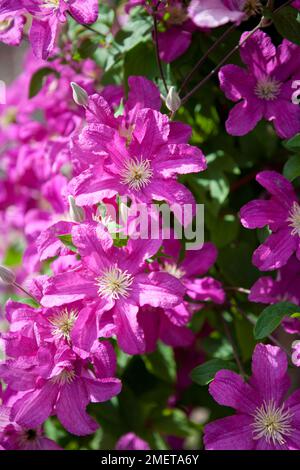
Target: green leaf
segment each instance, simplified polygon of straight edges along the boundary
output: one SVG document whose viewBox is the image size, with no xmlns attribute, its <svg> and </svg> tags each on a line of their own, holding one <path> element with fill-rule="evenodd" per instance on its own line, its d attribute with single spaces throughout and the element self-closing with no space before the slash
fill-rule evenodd
<svg viewBox="0 0 300 470">
<path fill-rule="evenodd" d="M 300 24 L 298 20 L 298 11 L 294 8 L 287 6 L 271 16 L 273 20 L 275 26 L 278 32 L 285 38 L 296 44 L 300 45 Z"/>
<path fill-rule="evenodd" d="M 222 248 L 229 245 L 232 241 L 236 239 L 238 235 L 240 227 L 240 223 L 237 217 L 231 214 L 226 214 L 223 216 L 219 216 L 213 217 L 207 212 L 206 218 L 207 226 L 210 230 L 211 240 L 218 248 Z"/>
<path fill-rule="evenodd" d="M 152 46 L 146 43 L 139 43 L 135 48 L 130 51 L 126 53 L 124 61 L 124 81 L 127 85 L 128 77 L 132 75 L 145 75 L 148 79 L 153 79 L 159 75 L 156 64 L 155 59 L 154 51 Z"/>
<path fill-rule="evenodd" d="M 141 406 L 136 395 L 132 391 L 126 384 L 123 384 L 122 391 L 118 396 L 119 410 L 121 421 L 129 427 L 138 434 L 143 430 L 143 418 L 141 410 Z"/>
<path fill-rule="evenodd" d="M 298 151 L 300 148 L 300 133 L 299 133 L 295 135 L 295 136 L 288 140 L 283 143 L 284 147 L 288 149 L 289 150 L 294 151 Z"/>
<path fill-rule="evenodd" d="M 31 79 L 29 91 L 29 98 L 32 98 L 37 95 L 42 88 L 44 84 L 45 78 L 49 75 L 53 74 L 58 78 L 60 75 L 57 71 L 50 67 L 45 67 L 36 71 L 33 75 Z"/>
<path fill-rule="evenodd" d="M 174 383 L 176 376 L 176 365 L 172 348 L 169 347 L 161 343 L 158 343 L 157 350 L 154 352 L 143 357 L 145 365 L 149 372 L 161 379 L 170 383 Z"/>
<path fill-rule="evenodd" d="M 99 46 L 99 41 L 93 41 L 89 38 L 83 40 L 78 49 L 78 54 L 79 52 L 80 59 L 85 59 L 91 57 L 93 57 L 92 56 Z"/>
<path fill-rule="evenodd" d="M 143 10 L 139 8 L 132 12 L 130 20 L 126 24 L 116 35 L 113 42 L 118 49 L 123 53 L 129 52 L 131 50 L 139 44 L 143 42 L 151 41 L 151 33 L 153 25 L 153 21 L 151 16 L 144 14 Z"/>
<path fill-rule="evenodd" d="M 269 227 L 267 226 L 256 230 L 258 239 L 261 244 L 263 244 L 266 240 L 271 234 L 272 233 Z"/>
<path fill-rule="evenodd" d="M 201 386 L 209 384 L 213 380 L 215 376 L 218 371 L 224 369 L 235 370 L 236 368 L 235 364 L 231 362 L 218 359 L 213 359 L 209 361 L 196 367 L 191 373 L 191 377 L 194 382 Z"/>
<path fill-rule="evenodd" d="M 113 238 L 113 243 L 115 247 L 119 247 L 119 248 L 127 246 L 127 245 L 129 238 L 127 237 L 119 237 L 117 233 Z"/>
<path fill-rule="evenodd" d="M 240 318 L 236 317 L 234 320 L 234 324 L 235 328 L 237 342 L 239 346 L 240 354 L 241 352 L 241 357 L 243 361 L 248 361 L 252 356 L 253 351 L 256 344 L 256 342 L 253 337 L 253 326 L 249 321 L 244 318 Z"/>
<path fill-rule="evenodd" d="M 288 302 L 282 302 L 269 306 L 265 308 L 259 317 L 254 328 L 254 333 L 255 339 L 259 340 L 264 338 L 271 334 L 280 324 L 284 317 L 293 315 L 298 312 L 300 308 L 296 305 Z"/>
<path fill-rule="evenodd" d="M 182 411 L 178 409 L 164 409 L 157 419 L 153 419 L 155 426 L 155 430 L 163 434 L 169 435 L 173 435 L 179 437 L 186 437 L 192 434 L 194 428 L 194 424 L 190 423 L 186 414 Z"/>
<path fill-rule="evenodd" d="M 230 173 L 239 174 L 240 171 L 235 162 L 230 156 L 225 154 L 221 151 L 211 154 L 207 155 L 208 168 L 205 172 L 201 173 L 197 179 L 197 184 L 203 187 L 210 192 L 211 198 L 217 201 L 220 205 L 224 203 L 229 194 L 230 190 L 230 186 L 229 181 L 225 173 Z"/>
<path fill-rule="evenodd" d="M 71 234 L 61 234 L 63 235 L 58 235 L 58 237 L 64 245 L 68 247 L 71 251 L 76 252 L 77 252 L 77 249 L 73 243 Z"/>
<path fill-rule="evenodd" d="M 242 286 L 249 289 L 257 279 L 259 272 L 252 264 L 251 260 L 252 246 L 244 241 L 226 247 L 220 248 L 219 257 L 217 262 L 223 275 L 230 284 L 231 285 Z"/>
<path fill-rule="evenodd" d="M 27 297 L 29 298 L 17 298 L 17 301 L 20 303 L 25 304 L 34 308 L 38 308 L 40 306 L 34 299 Z"/>
<path fill-rule="evenodd" d="M 2 264 L 8 267 L 13 267 L 18 266 L 21 264 L 23 255 L 24 247 L 23 245 L 22 247 L 22 243 L 17 242 L 9 247 L 6 252 L 5 256 L 2 262 Z"/>
<path fill-rule="evenodd" d="M 300 176 L 300 155 L 294 155 L 289 158 L 289 159 L 284 166 L 283 173 L 285 177 L 291 181 Z"/>
</svg>

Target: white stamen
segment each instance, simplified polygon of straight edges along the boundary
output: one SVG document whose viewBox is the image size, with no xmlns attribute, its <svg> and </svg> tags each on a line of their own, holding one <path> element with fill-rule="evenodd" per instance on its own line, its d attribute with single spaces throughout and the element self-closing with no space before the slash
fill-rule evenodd
<svg viewBox="0 0 300 470">
<path fill-rule="evenodd" d="M 153 175 L 153 172 L 151 168 L 149 160 L 138 160 L 137 158 L 133 158 L 126 161 L 123 169 L 121 173 L 121 183 L 128 185 L 130 189 L 139 190 L 144 187 L 148 185 Z"/>
<path fill-rule="evenodd" d="M 3 32 L 10 28 L 10 27 L 12 24 L 13 23 L 13 19 L 11 18 L 7 18 L 1 21 L 0 22 L 0 32 Z"/>
<path fill-rule="evenodd" d="M 168 263 L 166 262 L 163 267 L 163 271 L 164 271 L 170 274 L 178 279 L 182 278 L 185 274 L 185 271 L 182 269 L 178 267 L 176 263 Z"/>
<path fill-rule="evenodd" d="M 45 8 L 54 9 L 52 8 L 57 9 L 59 8 L 60 0 L 43 0 L 43 2 L 42 7 Z"/>
<path fill-rule="evenodd" d="M 126 297 L 129 295 L 130 287 L 134 281 L 133 276 L 126 271 L 123 271 L 116 266 L 112 266 L 103 272 L 102 276 L 96 278 L 96 284 L 98 287 L 98 293 L 100 297 L 109 298 L 116 300 L 122 297 Z"/>
<path fill-rule="evenodd" d="M 248 15 L 246 16 L 250 16 L 262 13 L 263 9 L 263 7 L 260 0 L 246 0 L 245 5 L 244 3 L 243 11 Z"/>
<path fill-rule="evenodd" d="M 59 385 L 64 385 L 72 383 L 75 378 L 76 375 L 74 370 L 72 368 L 71 370 L 64 369 L 61 373 L 56 376 L 52 378 L 52 383 Z"/>
<path fill-rule="evenodd" d="M 300 208 L 299 204 L 295 201 L 294 202 L 288 218 L 287 221 L 290 222 L 289 225 L 293 230 L 292 230 L 291 234 L 300 236 Z"/>
<path fill-rule="evenodd" d="M 49 319 L 53 326 L 52 335 L 60 339 L 64 339 L 70 342 L 70 335 L 75 322 L 78 318 L 78 314 L 76 310 L 70 310 L 64 309 L 62 312 Z"/>
<path fill-rule="evenodd" d="M 276 99 L 280 93 L 281 87 L 281 83 L 275 79 L 271 77 L 265 76 L 265 77 L 258 80 L 255 87 L 254 91 L 257 97 L 264 100 L 268 101 L 272 101 Z"/>
<path fill-rule="evenodd" d="M 253 439 L 256 440 L 264 438 L 268 444 L 270 443 L 282 445 L 286 442 L 285 437 L 292 434 L 291 420 L 292 416 L 289 411 L 284 409 L 284 405 L 281 407 L 276 407 L 275 403 L 272 399 L 269 403 L 264 402 L 260 408 L 257 408 L 254 414 L 253 433 Z"/>
</svg>

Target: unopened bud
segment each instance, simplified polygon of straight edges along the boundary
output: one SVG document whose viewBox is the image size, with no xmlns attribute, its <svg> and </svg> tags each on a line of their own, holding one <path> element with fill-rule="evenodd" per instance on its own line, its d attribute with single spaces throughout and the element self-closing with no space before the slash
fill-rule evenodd
<svg viewBox="0 0 300 470">
<path fill-rule="evenodd" d="M 14 273 L 11 270 L 4 267 L 0 265 L 0 279 L 6 284 L 7 284 L 11 285 L 15 283 L 16 277 Z"/>
<path fill-rule="evenodd" d="M 86 91 L 84 89 L 74 82 L 70 82 L 72 83 L 70 84 L 73 91 L 73 99 L 77 105 L 85 107 L 87 107 L 88 103 L 88 95 Z"/>
<path fill-rule="evenodd" d="M 77 206 L 75 201 L 74 197 L 70 195 L 68 198 L 70 208 L 69 211 L 72 221 L 77 222 L 83 222 L 85 219 L 85 212 L 83 208 Z"/>
<path fill-rule="evenodd" d="M 181 100 L 177 92 L 176 91 L 174 86 L 171 86 L 170 88 L 165 102 L 168 109 L 172 112 L 176 112 L 179 108 L 181 105 Z"/>
</svg>

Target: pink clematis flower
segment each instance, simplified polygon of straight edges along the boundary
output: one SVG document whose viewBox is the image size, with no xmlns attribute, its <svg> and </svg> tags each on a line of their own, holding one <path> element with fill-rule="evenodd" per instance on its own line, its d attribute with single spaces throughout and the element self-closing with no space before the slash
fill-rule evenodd
<svg viewBox="0 0 300 470">
<path fill-rule="evenodd" d="M 150 450 L 149 444 L 133 433 L 128 433 L 124 435 L 117 441 L 116 446 L 115 445 L 116 450 Z"/>
<path fill-rule="evenodd" d="M 146 0 L 128 0 L 125 7 L 127 13 L 133 8 L 140 5 L 144 6 L 147 11 L 151 16 L 155 10 L 160 27 L 158 34 L 159 51 L 161 60 L 168 63 L 172 62 L 182 55 L 190 47 L 192 40 L 192 33 L 198 28 L 188 16 L 187 8 L 184 2 L 176 0 L 160 1 L 162 2 L 152 1 L 150 5 Z"/>
<path fill-rule="evenodd" d="M 74 147 L 77 160 L 84 160 L 88 168 L 70 182 L 70 190 L 76 197 L 76 203 L 80 206 L 92 205 L 101 201 L 105 198 L 111 198 L 118 194 L 127 196 L 134 202 L 150 204 L 153 200 L 158 201 L 166 201 L 171 205 L 180 204 L 189 204 L 194 208 L 194 199 L 189 190 L 177 181 L 177 175 L 203 171 L 206 167 L 206 162 L 203 154 L 199 148 L 186 144 L 190 134 L 188 127 L 177 123 L 170 123 L 168 117 L 159 112 L 160 102 L 157 90 L 152 83 L 149 90 L 155 90 L 151 97 L 148 88 L 150 82 L 140 77 L 131 77 L 130 82 L 131 90 L 126 106 L 125 115 L 116 120 L 111 109 L 101 96 L 94 95 L 90 98 L 87 116 L 88 124 L 74 140 Z"/>
<path fill-rule="evenodd" d="M 164 62 L 169 63 L 175 60 L 185 53 L 190 46 L 192 41 L 192 34 L 198 27 L 189 19 L 186 5 L 182 2 L 177 0 L 172 0 L 168 1 L 161 19 L 161 23 L 165 30 L 158 33 L 158 40 L 160 57 Z"/>
<path fill-rule="evenodd" d="M 256 124 L 263 118 L 273 123 L 277 134 L 282 138 L 290 138 L 300 131 L 300 109 L 298 105 L 292 103 L 292 96 L 293 92 L 292 85 L 293 81 L 299 78 L 300 54 L 300 48 L 286 40 L 277 48 L 272 44 L 271 39 L 267 34 L 261 31 L 256 31 L 243 45 L 240 49 L 241 60 L 247 65 L 247 69 L 234 65 L 227 65 L 221 68 L 219 73 L 220 85 L 227 98 L 237 103 L 231 111 L 226 122 L 227 133 L 238 136 L 245 135 L 255 128 Z M 241 43 L 248 33 L 246 31 L 241 37 Z"/>
<path fill-rule="evenodd" d="M 272 233 L 266 240 L 254 253 L 252 260 L 254 265 L 258 267 L 261 271 L 267 271 L 280 268 L 285 265 L 295 251 L 297 256 L 300 260 L 299 242 L 300 230 L 300 207 L 292 184 L 284 177 L 278 173 L 273 171 L 264 171 L 257 175 L 256 180 L 271 194 L 271 198 L 267 200 L 255 200 L 248 203 L 240 209 L 240 218 L 243 226 L 250 229 L 260 228 L 268 226 Z"/>
<path fill-rule="evenodd" d="M 0 409 L 0 450 L 63 450 L 55 442 L 44 435 L 42 427 L 40 427 L 33 429 L 24 428 L 14 422 L 10 418 L 12 408 L 1 404 Z"/>
<path fill-rule="evenodd" d="M 190 298 L 201 302 L 206 301 L 212 301 L 218 304 L 224 303 L 225 298 L 225 294 L 220 282 L 208 276 L 204 276 L 215 263 L 217 258 L 217 250 L 213 243 L 205 243 L 199 250 L 185 251 L 185 255 L 183 260 L 179 260 L 180 257 L 181 245 L 178 240 L 165 240 L 163 244 L 164 253 L 169 257 L 164 260 L 161 269 L 171 274 L 181 280 L 186 289 L 186 293 Z"/>
<path fill-rule="evenodd" d="M 30 43 L 37 58 L 46 60 L 52 52 L 54 48 L 59 25 L 66 22 L 68 13 L 78 22 L 84 24 L 90 24 L 96 22 L 98 15 L 98 0 L 22 0 L 15 2 L 11 0 L 4 0 L 0 5 L 0 14 L 10 14 L 15 12 L 32 14 L 33 18 L 29 34 Z"/>
<path fill-rule="evenodd" d="M 0 14 L 0 41 L 8 45 L 13 46 L 18 46 L 22 39 L 23 30 L 25 22 L 25 17 L 21 15 L 12 16 L 5 14 Z"/>
<path fill-rule="evenodd" d="M 1 337 L 6 357 L 17 358 L 20 356 L 31 356 L 37 354 L 40 347 L 49 343 L 53 343 L 58 347 L 67 345 L 76 352 L 76 348 L 73 348 L 72 335 L 78 316 L 80 310 L 84 307 L 79 301 L 65 306 L 52 308 L 48 309 L 44 308 L 33 308 L 24 304 L 9 300 L 6 305 L 6 318 L 9 322 L 10 328 L 8 332 L 2 333 Z"/>
<path fill-rule="evenodd" d="M 199 305 L 185 301 L 173 308 L 157 309 L 147 306 L 142 308 L 138 315 L 138 320 L 143 329 L 146 342 L 146 351 L 150 352 L 155 350 L 157 340 L 161 339 L 164 343 L 174 347 L 186 347 L 190 346 L 194 339 L 194 335 L 191 330 L 187 328 L 187 324 L 191 320 L 193 313 L 201 309 L 204 301 L 211 301 L 218 304 L 223 303 L 225 299 L 225 294 L 220 283 L 211 277 L 207 276 L 203 276 L 212 266 L 215 262 L 217 257 L 217 251 L 215 247 L 212 243 L 205 243 L 202 248 L 196 251 L 186 251 L 183 261 L 178 262 L 181 249 L 181 243 L 177 240 L 163 240 L 163 252 L 169 258 L 161 258 L 161 264 L 155 264 L 153 269 L 168 273 L 181 281 L 186 290 L 186 295 L 195 301 L 199 301 Z"/>
<path fill-rule="evenodd" d="M 115 359 L 113 349 L 109 344 L 99 343 L 93 362 L 94 372 L 66 345 L 56 349 L 54 345 L 42 346 L 35 356 L 9 360 L 5 363 L 0 365 L 1 376 L 15 392 L 23 392 L 22 396 L 13 404 L 11 416 L 14 422 L 27 429 L 38 428 L 51 414 L 55 414 L 67 430 L 76 435 L 84 435 L 92 433 L 98 428 L 98 424 L 86 413 L 85 409 L 89 402 L 103 402 L 110 399 L 121 391 L 121 382 L 113 377 L 115 368 Z"/>
<path fill-rule="evenodd" d="M 280 348 L 268 345 L 258 344 L 254 351 L 252 362 L 252 376 L 247 384 L 237 373 L 226 370 L 219 371 L 210 385 L 209 390 L 214 399 L 221 405 L 228 406 L 236 410 L 236 414 L 205 425 L 205 433 L 204 440 L 206 450 L 300 450 L 300 390 L 295 391 L 289 398 L 285 399 L 290 383 L 287 371 L 288 364 L 286 355 Z"/>
<path fill-rule="evenodd" d="M 300 305 L 300 293 L 299 289 L 300 281 L 300 267 L 299 260 L 293 255 L 289 260 L 286 265 L 279 270 L 275 279 L 270 276 L 260 277 L 252 287 L 249 296 L 249 300 L 252 302 L 259 302 L 267 304 L 273 304 L 284 301 L 288 301 Z M 291 334 L 300 334 L 300 322 L 298 318 L 287 318 L 281 323 L 285 330 L 285 331 Z"/>
<path fill-rule="evenodd" d="M 165 308 L 174 307 L 180 303 L 184 294 L 184 288 L 180 281 L 167 273 L 159 272 L 145 273 L 146 260 L 156 254 L 161 244 L 159 240 L 147 241 L 143 240 L 129 241 L 126 247 L 121 249 L 113 247 L 109 250 L 104 251 L 95 233 L 89 225 L 80 225 L 73 228 L 72 233 L 73 241 L 81 256 L 82 262 L 80 267 L 72 271 L 63 273 L 48 279 L 44 287 L 44 295 L 41 301 L 42 305 L 48 307 L 59 306 L 76 301 L 83 300 L 88 301 L 86 308 L 81 311 L 73 333 L 73 339 L 78 347 L 88 352 L 99 336 L 109 336 L 116 334 L 119 345 L 126 353 L 133 354 L 144 350 L 144 340 L 142 330 L 137 321 L 138 308 L 147 305 Z"/>
<path fill-rule="evenodd" d="M 233 22 L 237 24 L 246 19 L 248 15 L 257 13 L 261 8 L 261 4 L 259 1 L 237 0 L 192 0 L 188 8 L 189 16 L 198 27 L 214 28 L 225 24 L 229 22 Z"/>
</svg>

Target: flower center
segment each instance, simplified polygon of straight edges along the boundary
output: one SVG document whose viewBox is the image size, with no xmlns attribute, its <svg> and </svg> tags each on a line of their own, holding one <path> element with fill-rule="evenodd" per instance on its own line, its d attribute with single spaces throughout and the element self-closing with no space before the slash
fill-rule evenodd
<svg viewBox="0 0 300 470">
<path fill-rule="evenodd" d="M 133 276 L 126 271 L 122 271 L 122 270 L 114 266 L 109 268 L 103 272 L 102 276 L 96 278 L 96 283 L 98 287 L 98 293 L 100 297 L 104 297 L 109 298 L 116 300 L 122 297 L 126 297 L 129 295 L 130 287 L 133 282 Z"/>
<path fill-rule="evenodd" d="M 18 439 L 18 443 L 22 449 L 24 447 L 29 443 L 31 443 L 33 442 L 38 438 L 38 434 L 36 430 L 32 429 L 28 429 L 30 430 L 22 430 L 19 435 L 17 439 Z"/>
<path fill-rule="evenodd" d="M 267 76 L 263 78 L 258 80 L 256 85 L 254 91 L 257 97 L 264 100 L 271 101 L 275 100 L 278 96 L 280 92 L 281 88 L 281 83 L 275 79 Z"/>
<path fill-rule="evenodd" d="M 41 5 L 45 8 L 49 8 L 53 9 L 51 8 L 57 9 L 59 8 L 60 0 L 44 0 L 42 1 L 43 5 Z"/>
<path fill-rule="evenodd" d="M 144 187 L 148 185 L 153 175 L 153 172 L 151 168 L 149 160 L 138 160 L 137 158 L 133 158 L 126 161 L 123 169 L 121 173 L 121 183 L 128 185 L 130 189 L 139 190 Z"/>
<path fill-rule="evenodd" d="M 30 441 L 35 440 L 37 436 L 37 434 L 36 430 L 32 429 L 28 429 L 30 430 L 26 430 L 25 433 L 27 440 Z"/>
<path fill-rule="evenodd" d="M 293 230 L 292 230 L 291 234 L 300 236 L 300 207 L 298 203 L 296 202 L 294 202 L 288 218 L 287 221 L 290 222 L 289 225 Z"/>
<path fill-rule="evenodd" d="M 11 18 L 7 18 L 7 19 L 0 21 L 0 32 L 3 32 L 7 30 L 11 25 L 13 21 L 13 19 Z"/>
<path fill-rule="evenodd" d="M 163 271 L 164 271 L 170 274 L 178 279 L 182 278 L 185 274 L 184 270 L 178 267 L 176 263 L 168 263 L 166 262 L 163 267 Z"/>
<path fill-rule="evenodd" d="M 67 369 L 63 369 L 61 373 L 51 379 L 54 384 L 60 385 L 64 385 L 72 383 L 75 378 L 75 372 L 73 369 L 69 370 Z"/>
<path fill-rule="evenodd" d="M 292 416 L 289 412 L 289 410 L 284 410 L 284 406 L 276 408 L 275 402 L 272 400 L 268 403 L 264 402 L 260 408 L 257 408 L 254 414 L 253 433 L 253 439 L 257 440 L 263 438 L 269 443 L 284 445 L 285 441 L 285 436 L 289 436 L 292 432 L 291 421 Z"/>
<path fill-rule="evenodd" d="M 76 310 L 71 310 L 70 312 L 65 308 L 62 312 L 56 315 L 49 320 L 53 326 L 52 335 L 59 339 L 63 338 L 69 342 L 70 340 L 70 335 L 75 322 L 78 318 L 78 314 Z"/>
<path fill-rule="evenodd" d="M 263 7 L 260 0 L 246 0 L 244 6 L 243 5 L 243 10 L 246 14 L 248 16 L 256 15 L 262 13 L 263 9 Z"/>
</svg>

